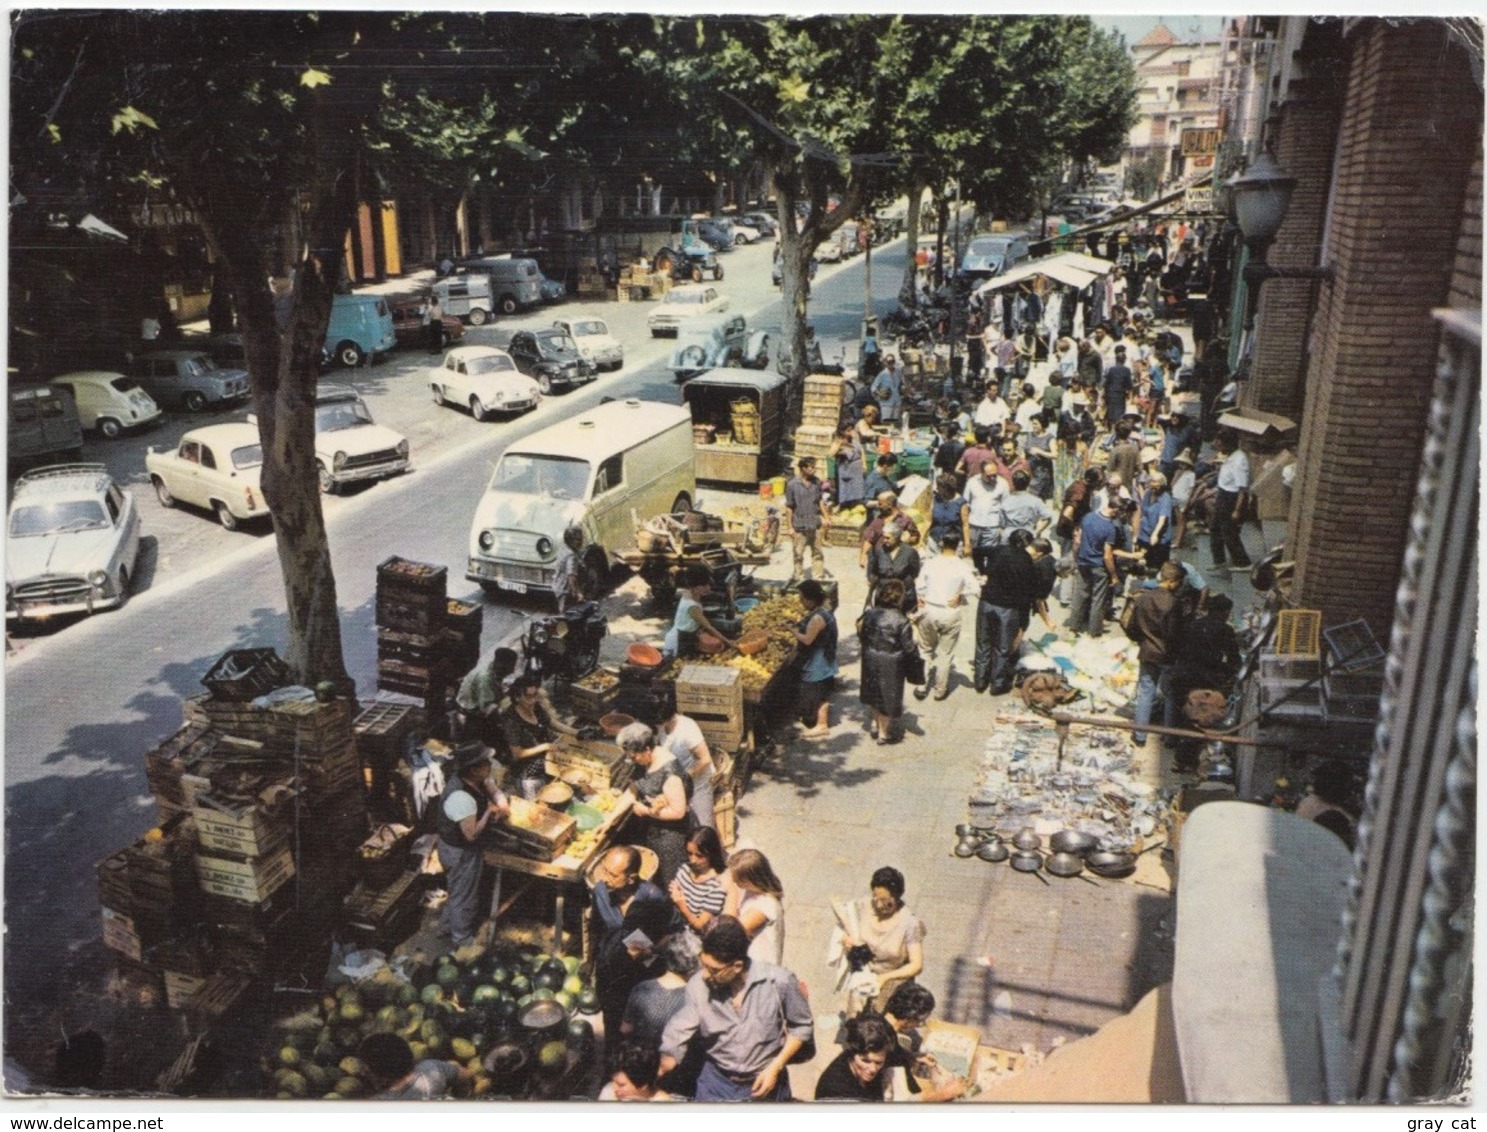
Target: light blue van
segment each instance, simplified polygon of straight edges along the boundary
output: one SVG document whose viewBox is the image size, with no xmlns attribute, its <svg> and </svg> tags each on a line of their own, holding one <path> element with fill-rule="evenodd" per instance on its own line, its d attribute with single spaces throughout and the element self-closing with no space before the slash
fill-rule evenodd
<svg viewBox="0 0 1487 1132">
<path fill-rule="evenodd" d="M 377 359 L 394 348 L 396 339 L 391 311 L 385 299 L 377 295 L 334 295 L 324 347 L 327 360 L 347 368 L 354 368 Z"/>
</svg>

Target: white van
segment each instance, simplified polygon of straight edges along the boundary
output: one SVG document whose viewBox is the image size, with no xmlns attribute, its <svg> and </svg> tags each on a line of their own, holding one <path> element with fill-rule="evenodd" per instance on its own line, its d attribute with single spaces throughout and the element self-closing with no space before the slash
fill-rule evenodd
<svg viewBox="0 0 1487 1132">
<path fill-rule="evenodd" d="M 495 306 L 492 294 L 490 277 L 480 273 L 467 273 L 453 276 L 436 281 L 432 286 L 432 291 L 439 301 L 445 315 L 462 319 L 473 326 L 482 326 L 488 321 Z"/>
<path fill-rule="evenodd" d="M 503 588 L 517 593 L 551 588 L 565 529 L 580 526 L 585 535 L 585 563 L 592 571 L 608 573 L 614 550 L 634 544 L 637 517 L 642 523 L 655 515 L 689 510 L 696 491 L 691 413 L 685 406 L 630 400 L 606 402 L 574 419 L 564 420 L 515 443 L 504 452 L 476 509 L 470 535 L 467 576 L 493 597 Z"/>
<path fill-rule="evenodd" d="M 541 286 L 541 272 L 535 259 L 505 255 L 483 257 L 462 261 L 456 268 L 451 280 L 481 275 L 488 281 L 489 293 L 493 298 L 493 307 L 486 307 L 508 315 L 536 306 L 542 301 Z"/>
</svg>

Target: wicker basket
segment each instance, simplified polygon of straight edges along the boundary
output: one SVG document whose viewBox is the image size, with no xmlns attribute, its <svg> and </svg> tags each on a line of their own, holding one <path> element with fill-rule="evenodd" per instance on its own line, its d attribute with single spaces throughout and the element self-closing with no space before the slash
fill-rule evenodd
<svg viewBox="0 0 1487 1132">
<path fill-rule="evenodd" d="M 743 445 L 754 445 L 759 443 L 760 436 L 759 411 L 756 405 L 744 398 L 732 402 L 730 406 L 731 422 L 734 442 Z"/>
</svg>

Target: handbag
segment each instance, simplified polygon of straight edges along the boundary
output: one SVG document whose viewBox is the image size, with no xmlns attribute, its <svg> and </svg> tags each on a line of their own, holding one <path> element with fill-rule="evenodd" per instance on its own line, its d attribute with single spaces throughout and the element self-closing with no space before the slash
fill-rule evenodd
<svg viewBox="0 0 1487 1132">
<path fill-rule="evenodd" d="M 916 648 L 905 653 L 904 674 L 907 683 L 916 687 L 924 685 L 927 675 L 924 657 Z"/>
</svg>

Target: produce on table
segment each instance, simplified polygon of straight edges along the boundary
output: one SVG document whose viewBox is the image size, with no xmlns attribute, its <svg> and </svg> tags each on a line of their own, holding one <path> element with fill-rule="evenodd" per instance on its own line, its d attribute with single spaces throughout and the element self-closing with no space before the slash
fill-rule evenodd
<svg viewBox="0 0 1487 1132">
<path fill-rule="evenodd" d="M 581 975 L 581 960 L 498 943 L 485 952 L 471 954 L 474 949 L 443 955 L 408 982 L 386 967 L 359 984 L 343 986 L 324 996 L 319 1006 L 278 1021 L 274 1047 L 263 1059 L 267 1092 L 280 1098 L 352 1099 L 370 1097 L 376 1090 L 366 1065 L 355 1055 L 363 1039 L 374 1032 L 396 1033 L 408 1041 L 416 1060 L 432 1058 L 457 1062 L 473 1074 L 470 1083 L 461 1086 L 460 1096 L 519 1098 L 527 1095 L 539 1076 L 553 1077 L 592 1057 L 594 1041 L 592 1026 L 579 1015 L 596 1013 L 600 1005 L 594 987 Z M 525 1006 L 548 999 L 562 1006 L 566 1015 L 561 1038 L 549 1030 L 536 1037 L 523 1030 L 517 1019 Z"/>
<path fill-rule="evenodd" d="M 619 684 L 619 677 L 600 668 L 596 668 L 595 670 L 575 682 L 577 686 L 590 690 L 600 692 L 605 691 Z"/>
<path fill-rule="evenodd" d="M 741 622 L 744 631 L 757 630 L 765 633 L 769 639 L 768 646 L 753 656 L 744 656 L 732 647 L 714 655 L 693 658 L 686 663 L 713 666 L 727 666 L 739 669 L 745 687 L 752 691 L 760 691 L 789 659 L 795 648 L 794 629 L 805 616 L 805 607 L 795 594 L 785 594 L 762 602 L 742 615 Z M 675 665 L 668 675 L 673 680 L 680 672 Z"/>
</svg>

